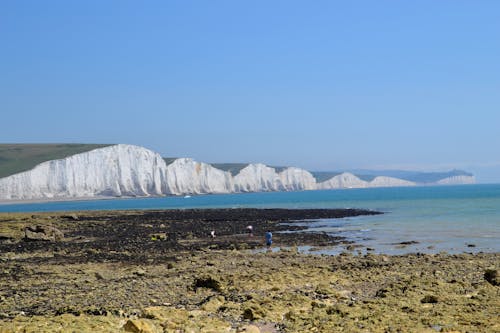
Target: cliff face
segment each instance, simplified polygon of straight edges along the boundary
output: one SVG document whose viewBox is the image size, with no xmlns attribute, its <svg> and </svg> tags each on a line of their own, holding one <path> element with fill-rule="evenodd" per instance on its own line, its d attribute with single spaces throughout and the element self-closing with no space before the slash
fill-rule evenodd
<svg viewBox="0 0 500 333">
<path fill-rule="evenodd" d="M 165 194 L 173 194 L 175 195 L 190 194 L 223 193 L 229 193 L 233 191 L 232 178 L 230 173 L 215 168 L 208 164 L 197 162 L 189 158 L 180 158 L 169 164 L 166 170 L 166 190 Z"/>
<path fill-rule="evenodd" d="M 401 179 L 391 177 L 383 176 L 379 176 L 370 181 L 365 181 L 354 175 L 350 173 L 343 173 L 333 177 L 327 181 L 319 183 L 317 186 L 318 189 L 332 189 L 355 188 L 378 187 L 388 187 L 409 186 L 413 186 L 417 185 L 416 183 Z"/>
<path fill-rule="evenodd" d="M 174 195 L 241 192 L 282 191 L 402 186 L 416 186 L 415 182 L 384 176 L 379 176 L 370 181 L 363 180 L 351 173 L 343 173 L 318 183 L 311 173 L 302 169 L 290 167 L 279 172 L 274 168 L 261 164 L 249 164 L 233 176 L 230 172 L 218 169 L 209 164 L 197 162 L 188 158 L 180 158 L 167 165 L 160 155 L 142 147 L 121 144 L 97 149 L 65 158 L 41 163 L 31 170 L 0 179 L 0 200 L 21 200 L 61 198 L 140 196 Z M 466 184 L 475 182 L 473 176 L 460 175 L 442 179 L 436 184 Z"/>
<path fill-rule="evenodd" d="M 318 189 L 332 189 L 353 188 L 361 188 L 368 187 L 368 182 L 362 180 L 354 175 L 350 173 L 342 173 L 342 174 L 335 176 L 328 180 L 324 182 L 318 183 Z"/>
<path fill-rule="evenodd" d="M 246 192 L 269 191 L 278 191 L 282 190 L 281 182 L 279 176 L 274 169 L 263 164 L 251 164 L 239 171 L 239 173 L 234 177 L 234 192 Z"/>
<path fill-rule="evenodd" d="M 392 177 L 382 176 L 378 176 L 373 179 L 373 180 L 369 182 L 369 186 L 372 187 L 395 187 L 412 186 L 416 186 L 417 184 L 413 182 L 405 180 Z"/>
<path fill-rule="evenodd" d="M 128 145 L 116 145 L 72 156 L 64 159 L 45 162 L 28 171 L 0 179 L 0 200 L 21 200 L 58 198 L 144 196 L 172 194 L 174 195 L 242 192 L 308 190 L 316 188 L 315 178 L 308 172 L 297 168 L 288 168 L 278 174 L 274 168 L 259 164 L 251 164 L 244 168 L 234 177 L 228 172 L 223 171 L 205 163 L 201 163 L 188 158 L 179 158 L 167 166 L 161 156 L 145 148 Z"/>
<path fill-rule="evenodd" d="M 311 173 L 305 170 L 293 167 L 290 167 L 278 173 L 275 169 L 262 164 L 250 164 L 239 172 L 234 178 L 234 192 L 247 192 L 270 191 L 288 191 L 309 190 L 316 189 L 316 182 Z"/>
<path fill-rule="evenodd" d="M 313 190 L 318 188 L 315 179 L 311 173 L 305 170 L 298 168 L 290 167 L 279 173 L 279 177 L 281 181 L 283 190 L 288 191 Z"/>
<path fill-rule="evenodd" d="M 437 184 L 442 185 L 448 185 L 467 184 L 474 184 L 476 181 L 474 176 L 469 176 L 464 175 L 460 176 L 455 176 L 442 179 L 437 182 Z"/>
<path fill-rule="evenodd" d="M 140 147 L 128 145 L 115 145 L 75 155 L 64 159 L 48 161 L 40 164 L 31 170 L 0 179 L 0 199 L 9 200 L 18 200 L 44 198 L 67 198 L 109 196 L 138 196 L 159 195 L 166 192 L 166 166 L 161 156 L 149 150 Z"/>
</svg>

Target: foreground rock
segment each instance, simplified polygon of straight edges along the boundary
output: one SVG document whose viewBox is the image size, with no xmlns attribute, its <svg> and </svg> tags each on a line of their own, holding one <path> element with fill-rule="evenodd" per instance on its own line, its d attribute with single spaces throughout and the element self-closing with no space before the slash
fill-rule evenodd
<svg viewBox="0 0 500 333">
<path fill-rule="evenodd" d="M 500 277 L 499 270 L 497 269 L 487 269 L 484 274 L 484 276 L 485 280 L 495 286 L 500 286 Z"/>
<path fill-rule="evenodd" d="M 82 215 L 78 221 L 60 221 L 53 215 L 51 221 L 68 235 L 66 241 L 57 243 L 35 242 L 3 245 L 0 255 L 0 332 L 43 332 L 66 331 L 89 332 L 259 332 L 263 333 L 296 332 L 499 332 L 498 311 L 500 304 L 499 286 L 493 284 L 494 273 L 500 265 L 500 254 L 423 255 L 385 256 L 372 254 L 356 256 L 347 253 L 336 256 L 319 256 L 299 254 L 291 246 L 275 252 L 230 249 L 230 243 L 252 244 L 246 234 L 225 240 L 224 228 L 216 239 L 197 237 L 207 231 L 183 214 L 185 225 L 190 225 L 193 239 L 184 240 L 186 229 L 179 228 L 179 240 L 152 241 L 150 235 L 160 228 L 170 235 L 178 224 L 154 214 L 150 217 L 133 212 L 107 214 Z M 224 225 L 208 212 L 204 212 L 206 228 Z M 244 230 L 249 211 L 233 222 Z M 261 222 L 254 238 L 259 239 L 258 229 L 265 226 L 278 228 L 278 224 Z M 121 229 L 136 231 L 130 234 L 120 233 Z M 108 232 L 111 224 L 118 236 Z M 20 217 L 18 223 L 33 223 Z M 256 250 L 265 249 L 256 241 Z"/>
<path fill-rule="evenodd" d="M 95 263 L 60 265 L 47 263 L 41 266 L 26 265 L 20 269 L 18 260 L 6 260 L 4 267 L 15 284 L 3 274 L 0 287 L 2 294 L 0 327 L 21 332 L 25 330 L 55 331 L 65 328 L 82 332 L 110 332 L 124 330 L 131 332 L 200 332 L 244 332 L 244 328 L 251 331 L 270 332 L 308 332 L 315 328 L 317 332 L 382 332 L 386 331 L 415 332 L 451 331 L 494 332 L 500 329 L 496 314 L 500 306 L 499 288 L 484 280 L 481 268 L 499 264 L 499 254 L 427 255 L 411 255 L 390 257 L 389 263 L 377 254 L 358 257 L 345 254 L 336 257 L 304 255 L 291 252 L 257 253 L 224 250 L 177 254 L 174 267 L 169 268 L 165 265 L 143 265 L 144 274 L 136 275 L 136 266 L 125 263 Z M 112 277 L 102 280 L 93 273 L 98 270 L 113 272 Z"/>
<path fill-rule="evenodd" d="M 36 226 L 29 226 L 25 228 L 25 235 L 24 239 L 27 241 L 59 241 L 63 239 L 64 235 L 61 231 L 54 227 L 50 226 L 42 226 L 38 225 Z"/>
</svg>

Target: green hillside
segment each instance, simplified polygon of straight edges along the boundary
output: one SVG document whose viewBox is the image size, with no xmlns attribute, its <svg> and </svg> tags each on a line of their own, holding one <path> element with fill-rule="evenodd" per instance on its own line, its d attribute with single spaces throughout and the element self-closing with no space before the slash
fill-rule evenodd
<svg viewBox="0 0 500 333">
<path fill-rule="evenodd" d="M 163 157 L 164 162 L 165 160 L 166 165 L 168 165 L 172 163 L 177 159 L 179 158 L 171 157 Z"/>
<path fill-rule="evenodd" d="M 212 166 L 218 169 L 225 171 L 230 172 L 232 176 L 234 176 L 238 174 L 241 170 L 249 165 L 248 163 L 211 163 Z M 281 172 L 286 169 L 286 167 L 278 166 L 269 166 L 277 171 L 275 172 Z"/>
<path fill-rule="evenodd" d="M 341 172 L 337 172 L 331 171 L 333 172 L 326 171 L 323 171 L 319 172 L 311 172 L 311 173 L 318 183 L 322 182 L 327 181 L 332 178 L 340 174 L 341 174 Z"/>
<path fill-rule="evenodd" d="M 61 159 L 72 155 L 89 151 L 95 149 L 110 146 L 110 144 L 0 144 L 0 178 L 9 176 L 21 172 L 29 170 L 43 162 L 56 159 Z"/>
<path fill-rule="evenodd" d="M 211 165 L 216 168 L 225 171 L 229 172 L 234 176 L 238 174 L 241 170 L 247 166 L 248 166 L 248 164 L 242 163 L 212 163 Z"/>
</svg>

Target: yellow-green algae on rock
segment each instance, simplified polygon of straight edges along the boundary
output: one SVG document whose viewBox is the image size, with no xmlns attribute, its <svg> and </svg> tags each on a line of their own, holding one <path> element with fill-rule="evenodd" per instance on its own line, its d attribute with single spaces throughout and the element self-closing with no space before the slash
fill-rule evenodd
<svg viewBox="0 0 500 333">
<path fill-rule="evenodd" d="M 0 323 L 0 332 L 101 332 L 134 331 L 134 327 L 142 327 L 142 332 L 237 332 L 245 325 L 251 324 L 265 332 L 500 332 L 500 289 L 484 278 L 485 271 L 499 265 L 499 254 L 424 255 L 386 256 L 378 255 L 354 256 L 347 254 L 332 256 L 305 255 L 294 252 L 256 253 L 236 251 L 205 251 L 179 254 L 174 268 L 163 265 L 141 265 L 142 274 L 137 274 L 138 267 L 124 263 L 109 264 L 101 263 L 32 266 L 24 278 L 14 281 L 2 278 L 0 312 L 4 318 Z M 60 308 L 59 314 L 24 316 L 21 310 L 49 300 Z M 11 270 L 11 260 L 2 256 L 4 270 Z M 95 277 L 98 270 L 113 273 L 105 278 Z M 18 292 L 7 295 L 8 288 L 14 288 Z M 45 289 L 39 287 L 44 284 L 52 286 Z M 196 281 L 211 281 L 205 285 Z"/>
<path fill-rule="evenodd" d="M 500 264 L 500 254 L 412 254 L 401 256 L 368 255 L 356 256 L 346 253 L 335 256 L 308 255 L 297 253 L 296 248 L 274 252 L 236 251 L 229 248 L 252 248 L 260 246 L 258 233 L 253 237 L 235 234 L 235 225 L 244 230 L 249 221 L 238 219 L 241 214 L 263 214 L 259 210 L 212 212 L 213 220 L 207 221 L 207 211 L 195 212 L 192 219 L 185 219 L 184 212 L 114 212 L 14 214 L 0 214 L 0 332 L 264 332 L 500 332 L 500 297 L 498 271 Z M 295 244 L 319 245 L 318 241 L 330 244 L 328 238 L 291 233 L 280 234 L 275 232 L 283 212 L 273 212 L 274 220 L 251 217 L 256 231 L 272 228 L 278 244 L 289 246 Z M 26 227 L 32 225 L 49 225 L 64 232 L 64 240 L 53 242 L 28 242 L 21 240 Z M 162 240 L 152 240 L 152 235 L 164 232 L 168 237 Z M 219 231 L 215 240 L 207 236 L 212 227 Z"/>
</svg>

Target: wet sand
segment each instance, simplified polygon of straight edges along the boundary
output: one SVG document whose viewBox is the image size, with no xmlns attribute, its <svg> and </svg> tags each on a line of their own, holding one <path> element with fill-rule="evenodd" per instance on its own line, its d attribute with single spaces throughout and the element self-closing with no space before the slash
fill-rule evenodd
<svg viewBox="0 0 500 333">
<path fill-rule="evenodd" d="M 305 228 L 292 223 L 305 219 L 332 218 L 370 214 L 377 212 L 355 210 L 214 209 L 210 210 L 126 211 L 25 214 L 0 214 L 0 332 L 65 332 L 69 331 L 82 332 L 235 332 L 239 331 L 286 332 L 500 332 L 500 294 L 497 274 L 500 261 L 500 254 L 412 254 L 401 256 L 368 255 L 356 256 L 348 252 L 335 256 L 320 256 L 300 254 L 296 250 L 296 246 L 307 245 L 318 247 L 346 243 L 345 239 L 324 234 L 300 233 L 279 233 L 284 230 L 299 230 Z M 23 241 L 25 227 L 31 225 L 50 225 L 62 231 L 65 237 L 59 241 Z M 263 243 L 265 230 L 273 231 L 274 245 L 279 251 L 267 252 Z M 253 225 L 254 236 L 246 234 L 246 225 Z M 215 238 L 208 236 L 213 229 L 216 234 Z"/>
</svg>

